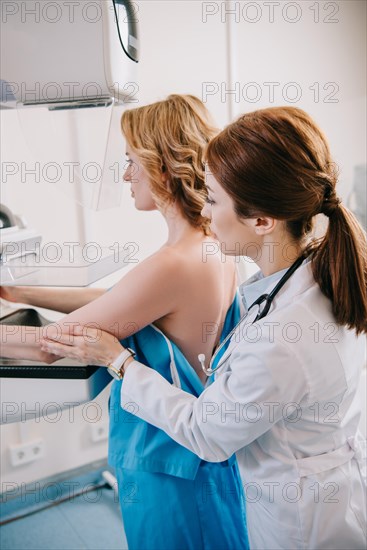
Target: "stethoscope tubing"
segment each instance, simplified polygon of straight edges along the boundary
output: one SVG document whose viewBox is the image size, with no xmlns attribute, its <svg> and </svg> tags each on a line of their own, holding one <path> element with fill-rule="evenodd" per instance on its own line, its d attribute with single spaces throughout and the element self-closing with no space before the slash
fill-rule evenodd
<svg viewBox="0 0 367 550">
<path fill-rule="evenodd" d="M 274 288 L 269 294 L 263 294 L 253 302 L 236 325 L 221 343 L 211 358 L 208 369 L 204 365 L 205 357 L 202 353 L 198 357 L 204 371 L 207 376 L 211 376 L 222 367 L 230 355 L 228 355 L 218 363 L 218 364 L 213 370 L 212 365 L 216 357 L 226 344 L 230 340 L 244 320 L 248 318 L 250 311 L 254 306 L 258 305 L 259 307 L 265 300 L 265 305 L 262 311 L 259 311 L 253 322 L 254 323 L 265 317 L 268 313 L 275 297 L 288 280 L 303 262 L 306 257 L 307 256 L 303 253 L 289 268 Z"/>
</svg>

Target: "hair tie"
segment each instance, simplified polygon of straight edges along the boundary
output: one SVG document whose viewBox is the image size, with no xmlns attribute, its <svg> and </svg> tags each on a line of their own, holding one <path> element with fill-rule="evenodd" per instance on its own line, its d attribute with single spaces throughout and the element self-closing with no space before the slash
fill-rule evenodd
<svg viewBox="0 0 367 550">
<path fill-rule="evenodd" d="M 334 193 L 324 199 L 322 206 L 321 212 L 329 218 L 339 209 L 342 202 L 341 198 L 339 197 Z"/>
</svg>

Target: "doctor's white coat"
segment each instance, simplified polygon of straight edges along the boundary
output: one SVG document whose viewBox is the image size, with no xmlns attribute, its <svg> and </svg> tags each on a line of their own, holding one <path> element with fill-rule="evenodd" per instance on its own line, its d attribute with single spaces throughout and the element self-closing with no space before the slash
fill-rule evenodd
<svg viewBox="0 0 367 550">
<path fill-rule="evenodd" d="M 296 272 L 278 294 L 268 315 L 259 322 L 251 324 L 255 314 L 250 314 L 235 333 L 223 358 L 224 364 L 216 374 L 216 380 L 197 398 L 170 384 L 156 372 L 136 362 L 129 366 L 122 386 L 121 405 L 134 414 L 167 432 L 173 439 L 208 461 L 223 461 L 236 452 L 246 497 L 246 508 L 250 545 L 251 549 L 364 549 L 366 545 L 366 463 L 365 443 L 358 433 L 360 406 L 356 397 L 361 371 L 366 361 L 366 338 L 335 324 L 329 300 L 323 296 L 313 277 L 310 263 L 305 263 Z M 223 488 L 217 488 L 225 499 L 230 497 Z"/>
</svg>

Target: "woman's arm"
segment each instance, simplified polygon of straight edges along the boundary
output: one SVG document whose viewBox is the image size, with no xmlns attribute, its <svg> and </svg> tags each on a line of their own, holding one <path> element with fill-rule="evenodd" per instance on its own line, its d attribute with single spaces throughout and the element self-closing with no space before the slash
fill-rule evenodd
<svg viewBox="0 0 367 550">
<path fill-rule="evenodd" d="M 111 333 L 119 339 L 127 337 L 160 318 L 176 311 L 180 296 L 179 290 L 185 285 L 185 276 L 180 267 L 180 261 L 177 254 L 170 249 L 162 249 L 145 260 L 127 274 L 108 292 L 96 300 L 77 310 L 57 322 L 60 332 L 70 334 L 73 327 L 86 325 Z"/>
<path fill-rule="evenodd" d="M 285 410 L 290 415 L 292 406 L 298 406 L 308 391 L 308 386 L 303 374 L 302 365 L 294 353 L 281 343 L 253 342 L 238 347 L 230 359 L 231 370 L 223 373 L 197 398 L 172 385 L 157 372 L 132 359 L 124 365 L 125 375 L 121 390 L 121 407 L 153 425 L 163 430 L 174 440 L 207 461 L 218 462 L 228 459 L 235 452 L 252 442 L 266 432 L 282 418 Z"/>
<path fill-rule="evenodd" d="M 0 298 L 13 302 L 26 304 L 62 312 L 63 313 L 69 313 L 80 308 L 103 295 L 106 291 L 105 289 L 95 288 L 55 288 L 43 287 L 21 286 L 0 286 Z"/>
<path fill-rule="evenodd" d="M 185 275 L 178 267 L 178 259 L 175 253 L 167 249 L 162 249 L 152 256 L 148 258 L 128 273 L 109 292 L 105 293 L 96 300 L 64 317 L 60 320 L 45 327 L 36 327 L 2 326 L 2 356 L 7 357 L 32 359 L 45 361 L 45 353 L 40 348 L 40 338 L 56 338 L 63 333 L 70 336 L 70 344 L 73 340 L 73 332 L 76 327 L 87 325 L 107 332 L 121 339 L 133 334 L 145 326 L 175 311 L 176 309 Z M 54 355 L 50 353 L 48 363 L 53 361 Z"/>
<path fill-rule="evenodd" d="M 125 374 L 121 392 L 121 406 L 151 424 L 163 430 L 173 439 L 205 460 L 214 462 L 226 460 L 235 452 L 269 430 L 273 424 L 281 419 L 285 409 L 290 415 L 292 406 L 296 406 L 308 391 L 308 386 L 303 374 L 302 367 L 294 352 L 280 342 L 270 344 L 264 337 L 261 341 L 253 340 L 237 346 L 230 359 L 231 370 L 223 373 L 198 398 L 172 385 L 157 372 L 130 358 L 124 364 Z M 109 334 L 101 333 L 99 340 L 96 331 L 91 331 L 91 339 L 76 337 L 75 346 L 70 346 L 70 356 L 89 361 L 96 359 L 102 364 L 109 364 L 124 350 L 120 343 Z M 66 339 L 61 337 L 61 343 L 44 341 L 44 349 L 62 354 Z M 81 327 L 77 334 L 82 334 Z"/>
</svg>

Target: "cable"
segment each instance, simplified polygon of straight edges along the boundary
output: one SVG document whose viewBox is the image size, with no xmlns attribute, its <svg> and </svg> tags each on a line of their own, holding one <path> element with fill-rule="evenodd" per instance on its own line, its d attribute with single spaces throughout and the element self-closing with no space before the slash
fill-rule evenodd
<svg viewBox="0 0 367 550">
<path fill-rule="evenodd" d="M 91 487 L 87 489 L 82 489 L 79 491 L 65 497 L 61 498 L 54 502 L 45 505 L 38 508 L 34 510 L 29 511 L 11 518 L 0 521 L 0 526 L 13 522 L 35 514 L 41 512 L 46 509 L 56 506 L 62 503 L 89 492 L 97 490 L 106 488 L 110 490 L 114 488 L 107 482 L 96 484 Z"/>
</svg>

